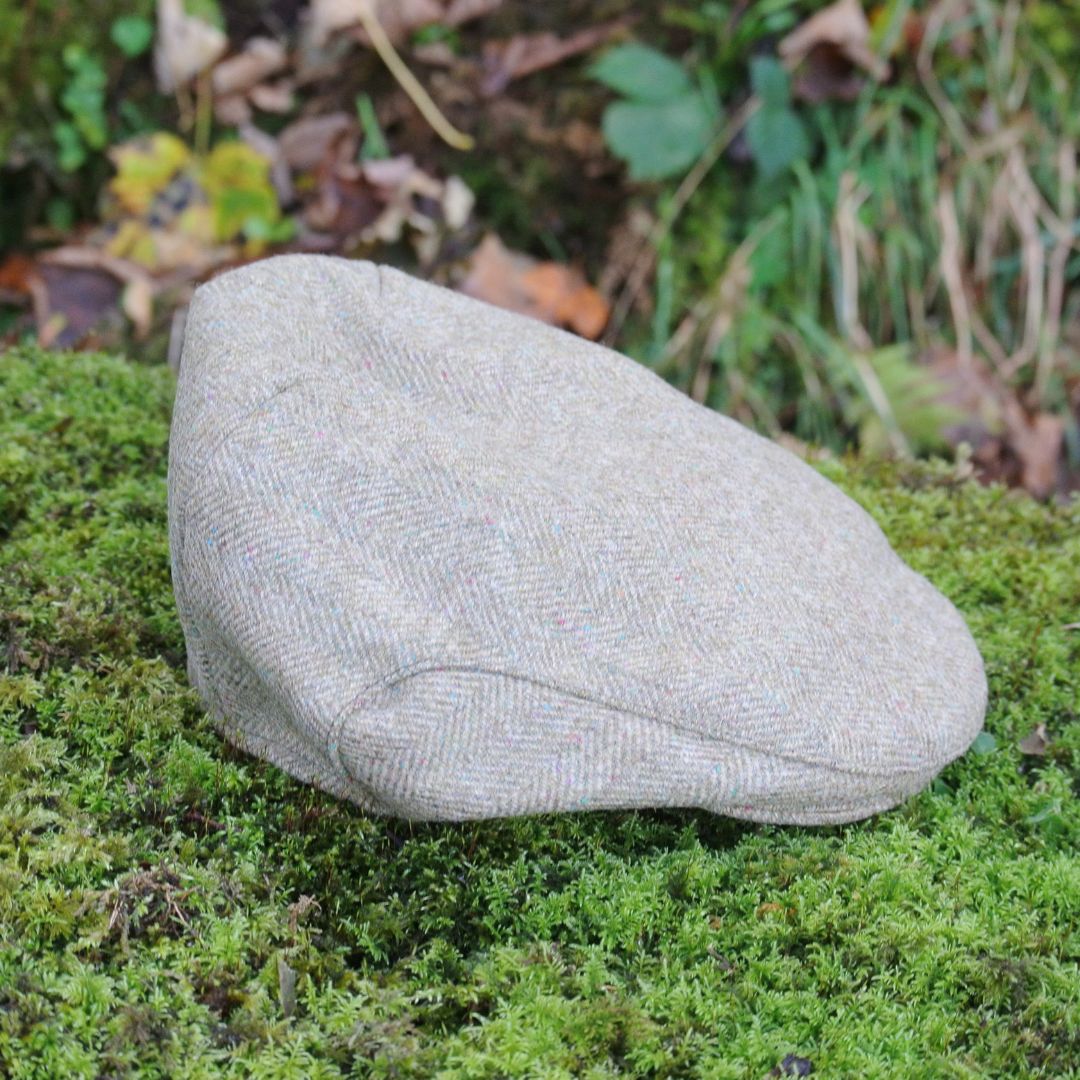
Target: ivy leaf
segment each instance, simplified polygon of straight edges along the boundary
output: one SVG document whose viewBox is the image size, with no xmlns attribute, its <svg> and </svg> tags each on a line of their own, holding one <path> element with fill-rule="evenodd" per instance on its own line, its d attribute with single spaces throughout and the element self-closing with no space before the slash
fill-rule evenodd
<svg viewBox="0 0 1080 1080">
<path fill-rule="evenodd" d="M 791 109 L 786 107 L 777 108 L 765 105 L 748 120 L 746 131 L 748 144 L 756 164 L 765 179 L 770 179 L 778 175 L 797 161 L 809 156 L 810 142 L 804 125 Z"/>
<path fill-rule="evenodd" d="M 110 38 L 128 59 L 136 58 L 148 49 L 153 39 L 154 31 L 153 24 L 145 18 L 133 15 L 116 18 L 110 27 Z"/>
<path fill-rule="evenodd" d="M 685 71 L 678 63 L 656 49 L 637 43 L 629 43 L 610 50 L 590 68 L 590 74 L 603 84 L 634 101 L 656 103 L 668 102 L 694 92 L 691 82 Z"/>
<path fill-rule="evenodd" d="M 683 171 L 695 161 L 707 144 L 712 124 L 711 112 L 702 95 L 695 91 L 666 102 L 622 101 L 611 104 L 605 112 L 602 125 L 606 141 L 611 150 L 628 164 L 630 178 L 634 180 L 652 180 L 665 178 Z"/>
</svg>

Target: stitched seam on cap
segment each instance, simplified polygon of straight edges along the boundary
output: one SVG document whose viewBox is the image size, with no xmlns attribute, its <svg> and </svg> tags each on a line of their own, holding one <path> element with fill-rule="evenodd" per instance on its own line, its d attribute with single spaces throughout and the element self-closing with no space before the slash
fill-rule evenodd
<svg viewBox="0 0 1080 1080">
<path fill-rule="evenodd" d="M 679 732 L 736 749 L 760 754 L 789 764 L 806 765 L 860 778 L 883 779 L 926 774 L 928 768 L 899 768 L 888 771 L 871 771 L 838 766 L 832 763 L 780 752 L 723 736 L 711 735 L 683 725 L 669 718 L 637 711 L 601 698 L 567 688 L 526 675 L 473 665 L 441 664 L 425 661 L 400 668 L 377 681 L 369 684 L 351 698 L 331 723 L 332 750 L 344 768 L 344 762 L 340 755 L 340 734 L 348 715 L 365 696 L 389 690 L 419 675 L 446 672 L 487 675 L 524 682 L 632 717 L 661 725 Z"/>
</svg>

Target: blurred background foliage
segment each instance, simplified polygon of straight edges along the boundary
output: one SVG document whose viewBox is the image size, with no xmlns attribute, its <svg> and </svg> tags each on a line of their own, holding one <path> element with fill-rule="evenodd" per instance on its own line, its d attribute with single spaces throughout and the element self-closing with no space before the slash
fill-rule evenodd
<svg viewBox="0 0 1080 1080">
<path fill-rule="evenodd" d="M 197 281 L 229 264 L 281 250 L 322 250 L 395 262 L 425 276 L 568 326 L 628 351 L 695 398 L 794 446 L 906 456 L 955 452 L 982 477 L 1022 485 L 1041 498 L 1080 488 L 1080 329 L 1076 143 L 1080 121 L 1080 1 L 1018 0 L 772 0 L 636 5 L 618 0 L 567 0 L 541 5 L 492 0 L 409 0 L 370 8 L 441 113 L 475 141 L 469 150 L 448 146 L 376 48 L 355 3 L 225 0 L 178 4 L 0 0 L 0 246 L 0 333 L 62 343 L 119 344 L 143 360 L 163 359 L 171 317 Z M 161 72 L 164 8 L 223 43 L 196 74 L 166 87 Z M 121 316 L 65 310 L 63 273 L 120 275 L 110 296 Z M 281 54 L 238 92 L 223 92 L 225 66 L 274 52 Z M 340 130 L 309 160 L 291 147 L 331 120 Z M 547 264 L 557 268 L 558 298 L 529 292 Z M 513 295 L 490 284 L 501 276 L 521 286 Z"/>
</svg>

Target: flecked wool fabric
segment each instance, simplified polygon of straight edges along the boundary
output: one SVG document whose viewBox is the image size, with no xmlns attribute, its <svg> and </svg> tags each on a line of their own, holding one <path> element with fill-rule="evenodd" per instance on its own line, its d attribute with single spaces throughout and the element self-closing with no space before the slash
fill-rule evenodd
<svg viewBox="0 0 1080 1080">
<path fill-rule="evenodd" d="M 900 803 L 967 748 L 982 724 L 987 693 L 981 658 L 958 611 L 900 560 L 867 513 L 794 455 L 682 395 L 635 361 L 563 332 L 370 263 L 315 256 L 282 256 L 222 275 L 197 291 L 187 320 L 170 448 L 169 505 L 173 576 L 192 680 L 225 737 L 299 777 L 371 810 L 416 819 L 465 819 L 601 807 L 695 807 L 755 821 L 817 824 L 855 820 Z"/>
</svg>

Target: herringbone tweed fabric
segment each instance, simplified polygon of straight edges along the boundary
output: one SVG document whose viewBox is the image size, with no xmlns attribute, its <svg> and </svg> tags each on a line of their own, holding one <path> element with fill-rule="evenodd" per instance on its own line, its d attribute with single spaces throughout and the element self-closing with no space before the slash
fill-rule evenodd
<svg viewBox="0 0 1080 1080">
<path fill-rule="evenodd" d="M 463 819 L 599 807 L 697 807 L 758 822 L 829 823 L 857 819 L 899 803 L 967 748 L 982 723 L 987 691 L 980 656 L 956 608 L 898 558 L 868 514 L 792 454 L 682 395 L 632 360 L 567 334 L 375 265 L 316 256 L 284 256 L 228 273 L 197 290 L 187 323 L 172 432 L 169 489 L 173 574 L 192 678 L 225 737 L 297 776 L 372 810 L 417 819 Z"/>
</svg>

